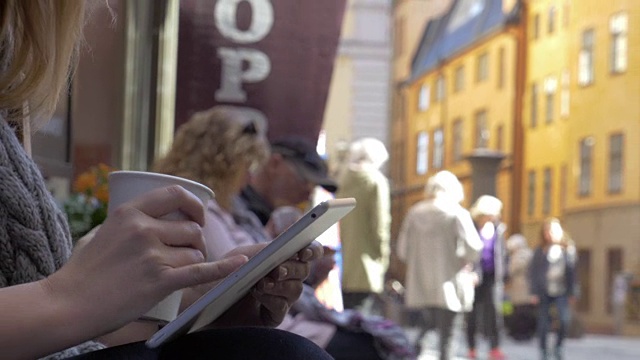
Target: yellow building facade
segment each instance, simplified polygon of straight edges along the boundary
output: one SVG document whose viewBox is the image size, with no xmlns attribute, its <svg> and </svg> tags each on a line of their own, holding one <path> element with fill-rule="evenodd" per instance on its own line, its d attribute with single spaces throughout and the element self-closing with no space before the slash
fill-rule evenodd
<svg viewBox="0 0 640 360">
<path fill-rule="evenodd" d="M 640 70 L 637 50 L 640 45 L 640 34 L 628 30 L 640 23 L 640 3 L 632 0 L 603 1 L 593 0 L 570 1 L 539 0 L 528 2 L 528 60 L 523 123 L 525 130 L 525 178 L 522 191 L 528 195 L 522 205 L 523 229 L 530 241 L 537 244 L 541 220 L 549 216 L 559 217 L 575 241 L 579 252 L 579 272 L 581 292 L 578 307 L 588 327 L 595 330 L 609 331 L 613 326 L 611 297 L 614 277 L 624 271 L 640 276 L 640 162 L 636 159 L 640 151 L 640 107 L 635 99 L 640 93 Z M 636 332 L 640 320 L 627 315 L 626 332 Z"/>
<path fill-rule="evenodd" d="M 633 30 L 640 21 L 640 2 L 629 0 L 600 1 L 596 0 L 525 0 L 520 3 L 503 1 L 503 13 L 508 13 L 516 3 L 520 16 L 508 19 L 503 25 L 438 59 L 437 64 L 427 62 L 426 70 L 416 74 L 416 62 L 420 60 L 420 49 L 416 52 L 405 82 L 396 92 L 403 97 L 394 107 L 401 116 L 393 117 L 392 130 L 394 164 L 391 173 L 394 183 L 394 222 L 400 223 L 409 206 L 422 198 L 422 190 L 427 177 L 441 169 L 451 170 L 462 179 L 469 199 L 471 195 L 470 165 L 464 158 L 478 148 L 498 150 L 505 154 L 496 183 L 497 196 L 505 202 L 504 215 L 511 232 L 522 232 L 533 247 L 539 243 L 541 222 L 548 217 L 559 217 L 576 243 L 579 253 L 578 270 L 581 294 L 576 308 L 588 330 L 609 332 L 614 324 L 611 296 L 614 276 L 622 272 L 634 274 L 628 303 L 640 302 L 640 163 L 640 103 L 635 99 L 640 93 L 640 33 Z M 630 306 L 625 313 L 624 329 L 625 333 L 640 333 L 640 309 Z M 470 1 L 458 0 L 443 18 L 453 21 L 455 9 Z M 437 44 L 429 43 L 428 24 L 421 40 L 423 46 L 434 48 Z M 436 37 L 452 32 L 445 28 Z M 447 39 L 450 45 L 460 39 Z M 483 1 L 486 7 L 495 1 Z"/>
<path fill-rule="evenodd" d="M 517 28 L 507 22 L 509 9 L 487 5 L 483 13 L 499 11 L 502 19 L 485 31 L 469 35 L 454 35 L 465 30 L 456 28 L 463 21 L 458 19 L 466 17 L 464 6 L 459 10 L 449 9 L 450 14 L 441 17 L 449 19 L 445 24 L 436 19 L 427 25 L 421 46 L 415 53 L 413 68 L 402 88 L 404 97 L 402 103 L 406 120 L 398 119 L 393 126 L 396 154 L 404 156 L 403 167 L 399 166 L 393 174 L 402 181 L 396 182 L 394 201 L 398 215 L 394 218 L 398 224 L 409 207 L 423 198 L 423 190 L 428 177 L 441 170 L 449 170 L 456 174 L 462 182 L 466 193 L 465 205 L 469 206 L 472 200 L 471 165 L 467 157 L 479 149 L 487 149 L 501 152 L 505 157 L 500 166 L 496 181 L 496 194 L 504 203 L 504 220 L 512 229 L 517 226 L 513 220 L 515 198 L 520 197 L 520 188 L 514 183 L 514 152 L 517 131 L 514 125 L 519 115 L 517 108 L 517 87 L 518 37 Z M 429 55 L 420 53 L 433 51 L 434 44 L 426 44 L 430 31 L 445 44 L 450 41 L 442 34 L 453 33 L 453 41 L 467 42 L 434 63 L 429 63 Z M 420 61 L 424 61 L 427 67 L 421 72 Z"/>
<path fill-rule="evenodd" d="M 406 87 L 406 80 L 410 77 L 411 65 L 413 57 L 420 42 L 425 25 L 432 19 L 443 15 L 449 8 L 453 0 L 398 0 L 394 2 L 392 15 L 393 33 L 393 43 L 391 85 L 390 93 L 391 97 L 391 110 L 389 175 L 393 184 L 400 185 L 393 187 L 392 216 L 392 239 L 395 239 L 400 227 L 402 218 L 411 204 L 420 199 L 424 183 L 407 185 L 406 180 L 407 164 L 405 164 L 408 149 L 406 143 L 409 132 L 409 102 L 412 97 L 411 90 Z M 392 262 L 392 269 L 397 264 Z"/>
</svg>

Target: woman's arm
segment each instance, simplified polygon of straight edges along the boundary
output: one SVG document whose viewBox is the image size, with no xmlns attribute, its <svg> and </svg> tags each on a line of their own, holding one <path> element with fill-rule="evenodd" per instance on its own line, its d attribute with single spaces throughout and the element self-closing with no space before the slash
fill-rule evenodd
<svg viewBox="0 0 640 360">
<path fill-rule="evenodd" d="M 0 289 L 0 347 L 3 357 L 13 359 L 32 359 L 61 350 L 115 330 L 136 319 L 173 291 L 223 278 L 248 260 L 243 256 L 234 256 L 218 262 L 204 263 L 206 253 L 201 228 L 204 220 L 202 203 L 182 188 L 174 186 L 149 192 L 120 207 L 114 211 L 96 233 L 94 238 L 76 251 L 65 265 L 55 273 L 41 281 Z M 165 221 L 157 218 L 179 210 L 193 221 Z"/>
</svg>

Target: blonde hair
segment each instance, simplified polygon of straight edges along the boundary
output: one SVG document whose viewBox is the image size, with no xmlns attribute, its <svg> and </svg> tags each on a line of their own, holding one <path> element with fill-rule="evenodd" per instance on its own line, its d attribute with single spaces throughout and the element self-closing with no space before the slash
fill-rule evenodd
<svg viewBox="0 0 640 360">
<path fill-rule="evenodd" d="M 0 5 L 0 110 L 11 110 L 7 116 L 9 121 L 16 121 L 25 116 L 29 116 L 33 119 L 47 117 L 54 111 L 61 91 L 66 86 L 71 73 L 72 62 L 76 57 L 79 40 L 81 36 L 85 10 L 84 1 L 34 0 L 4 0 Z"/>
<path fill-rule="evenodd" d="M 194 114 L 187 123 L 183 124 L 177 131 L 171 148 L 165 156 L 157 161 L 154 167 L 154 171 L 187 178 L 204 184 L 213 189 L 216 194 L 216 199 L 222 208 L 230 210 L 233 197 L 239 190 L 246 171 L 264 163 L 270 154 L 268 141 L 264 133 L 264 127 L 249 119 L 241 112 L 217 107 Z"/>
</svg>

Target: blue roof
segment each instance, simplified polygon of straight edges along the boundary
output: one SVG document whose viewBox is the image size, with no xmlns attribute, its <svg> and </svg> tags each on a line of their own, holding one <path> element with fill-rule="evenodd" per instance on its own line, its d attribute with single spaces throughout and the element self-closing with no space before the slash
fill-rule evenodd
<svg viewBox="0 0 640 360">
<path fill-rule="evenodd" d="M 499 30 L 509 21 L 510 15 L 503 13 L 502 0 L 455 0 L 448 12 L 438 18 L 429 21 L 424 31 L 423 36 L 412 61 L 410 81 L 414 80 L 426 72 L 434 69 L 443 61 L 451 58 L 461 51 L 467 48 L 482 38 Z"/>
</svg>

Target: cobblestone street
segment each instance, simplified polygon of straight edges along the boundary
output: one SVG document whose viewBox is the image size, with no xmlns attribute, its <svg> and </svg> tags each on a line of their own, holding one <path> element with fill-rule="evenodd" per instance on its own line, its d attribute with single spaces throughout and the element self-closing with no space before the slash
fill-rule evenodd
<svg viewBox="0 0 640 360">
<path fill-rule="evenodd" d="M 602 335 L 586 335 L 579 339 L 567 339 L 565 343 L 564 360 L 635 360 L 640 359 L 640 338 L 606 336 Z M 533 340 L 521 342 L 516 342 L 508 338 L 503 341 L 503 349 L 507 360 L 538 360 L 537 341 Z M 436 337 L 433 333 L 428 333 L 423 339 L 423 350 L 419 360 L 437 360 Z M 466 359 L 466 347 L 461 334 L 456 334 L 456 360 Z M 478 360 L 485 360 L 488 352 L 487 344 L 481 341 L 478 351 Z M 409 335 L 413 334 L 412 330 L 408 330 Z"/>
</svg>

